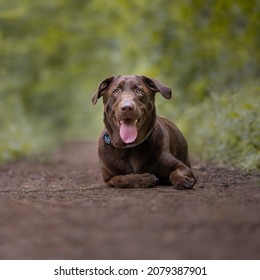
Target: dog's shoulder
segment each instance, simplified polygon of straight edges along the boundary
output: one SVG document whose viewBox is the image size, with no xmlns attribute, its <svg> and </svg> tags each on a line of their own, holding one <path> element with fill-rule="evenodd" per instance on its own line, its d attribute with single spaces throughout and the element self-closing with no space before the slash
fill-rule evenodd
<svg viewBox="0 0 260 280">
<path fill-rule="evenodd" d="M 177 125 L 172 122 L 169 119 L 162 117 L 157 116 L 157 130 L 160 130 L 162 134 L 163 132 L 164 137 L 163 138 L 165 143 L 166 141 L 172 151 L 174 150 L 174 155 L 178 151 L 186 150 L 187 148 L 187 142 L 184 136 L 177 126 Z"/>
</svg>

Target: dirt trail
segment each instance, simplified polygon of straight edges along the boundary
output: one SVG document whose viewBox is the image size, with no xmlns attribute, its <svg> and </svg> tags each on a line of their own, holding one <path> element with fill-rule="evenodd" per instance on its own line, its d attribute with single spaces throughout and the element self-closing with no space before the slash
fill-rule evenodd
<svg viewBox="0 0 260 280">
<path fill-rule="evenodd" d="M 95 142 L 77 142 L 65 146 L 61 150 L 43 158 L 21 160 L 0 166 L 0 259 L 7 259 L 260 259 L 260 172 L 249 173 L 218 168 L 201 162 L 194 162 L 194 168 L 199 181 L 193 190 L 179 191 L 171 187 L 160 186 L 150 189 L 120 189 L 108 188 L 103 185 L 99 170 Z"/>
</svg>

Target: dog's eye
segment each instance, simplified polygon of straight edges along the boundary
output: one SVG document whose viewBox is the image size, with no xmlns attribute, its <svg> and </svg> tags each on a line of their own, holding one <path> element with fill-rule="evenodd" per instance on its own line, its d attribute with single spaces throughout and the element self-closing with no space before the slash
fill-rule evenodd
<svg viewBox="0 0 260 280">
<path fill-rule="evenodd" d="M 143 93 L 143 89 L 141 88 L 136 88 L 136 93 L 138 94 L 142 94 Z"/>
<path fill-rule="evenodd" d="M 116 88 L 115 90 L 114 88 L 113 94 L 117 95 L 118 94 L 121 92 L 120 88 Z"/>
</svg>

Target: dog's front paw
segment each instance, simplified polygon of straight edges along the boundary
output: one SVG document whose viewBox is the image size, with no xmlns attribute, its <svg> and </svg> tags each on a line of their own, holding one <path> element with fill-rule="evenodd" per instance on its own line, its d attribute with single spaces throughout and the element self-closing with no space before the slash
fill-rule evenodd
<svg viewBox="0 0 260 280">
<path fill-rule="evenodd" d="M 195 184 L 195 180 L 196 179 L 186 176 L 182 178 L 177 181 L 174 185 L 174 187 L 181 190 L 185 190 L 192 189 Z"/>
<path fill-rule="evenodd" d="M 169 178 L 173 186 L 177 189 L 183 190 L 192 189 L 196 182 L 196 179 L 192 171 L 188 167 L 184 166 L 179 166 L 181 167 L 177 169 L 171 173 Z"/>
<path fill-rule="evenodd" d="M 134 174 L 120 175 L 112 177 L 107 184 L 118 188 L 147 188 L 154 187 L 158 181 L 158 179 L 152 174 L 148 173 L 145 173 L 141 174 Z"/>
<path fill-rule="evenodd" d="M 155 175 L 148 173 L 145 173 L 141 174 L 135 174 L 139 176 L 138 177 L 137 187 L 146 188 L 154 187 L 159 180 L 158 179 Z"/>
</svg>

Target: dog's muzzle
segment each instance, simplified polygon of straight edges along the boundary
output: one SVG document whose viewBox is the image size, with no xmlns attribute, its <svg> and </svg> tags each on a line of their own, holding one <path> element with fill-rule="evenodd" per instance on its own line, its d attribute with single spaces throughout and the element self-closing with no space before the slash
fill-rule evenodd
<svg viewBox="0 0 260 280">
<path fill-rule="evenodd" d="M 118 107 L 118 114 L 117 119 L 119 127 L 119 133 L 122 140 L 125 144 L 133 143 L 137 138 L 138 137 L 138 133 L 139 115 L 136 104 L 135 103 L 132 98 L 126 96 L 119 102 Z"/>
</svg>

